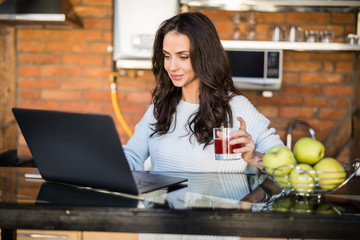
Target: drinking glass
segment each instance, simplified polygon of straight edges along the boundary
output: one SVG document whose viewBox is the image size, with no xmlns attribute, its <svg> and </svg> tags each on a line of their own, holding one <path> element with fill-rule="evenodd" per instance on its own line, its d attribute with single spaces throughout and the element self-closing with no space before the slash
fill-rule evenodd
<svg viewBox="0 0 360 240">
<path fill-rule="evenodd" d="M 333 42 L 334 36 L 335 36 L 333 31 L 329 30 L 323 30 L 325 31 L 321 31 L 321 41 L 324 43 L 328 43 Z"/>
<path fill-rule="evenodd" d="M 231 144 L 229 142 L 231 139 L 230 133 L 234 131 L 238 130 L 238 128 L 214 128 L 213 131 L 214 146 L 215 154 L 215 159 L 218 160 L 236 160 L 241 159 L 241 153 L 234 153 L 234 149 L 240 148 L 244 145 L 242 144 L 229 145 Z"/>
<path fill-rule="evenodd" d="M 319 31 L 315 30 L 307 30 L 305 33 L 307 42 L 311 42 L 311 43 L 315 42 L 319 42 L 320 38 L 320 34 Z"/>
</svg>

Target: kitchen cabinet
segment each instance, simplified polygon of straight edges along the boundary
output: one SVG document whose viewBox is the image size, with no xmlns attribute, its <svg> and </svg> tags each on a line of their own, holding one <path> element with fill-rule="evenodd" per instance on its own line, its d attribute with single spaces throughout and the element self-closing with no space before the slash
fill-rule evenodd
<svg viewBox="0 0 360 240">
<path fill-rule="evenodd" d="M 73 240 L 81 240 L 81 232 L 77 231 L 60 231 L 50 230 L 52 231 L 46 230 L 18 230 L 17 233 L 17 239 L 20 240 L 33 240 L 37 239 L 46 240 L 54 240 L 58 239 Z"/>
<path fill-rule="evenodd" d="M 71 240 L 97 240 L 101 239 L 112 240 L 138 240 L 138 234 L 134 233 L 109 232 L 83 231 L 85 232 L 77 231 L 68 231 L 46 230 L 27 230 L 23 229 L 17 231 L 17 240 L 34 240 L 38 239 L 45 240 L 54 240 L 58 239 Z"/>
<path fill-rule="evenodd" d="M 137 240 L 138 238 L 138 234 L 134 233 L 127 233 L 109 232 L 92 232 L 86 231 L 81 235 L 83 236 L 82 240 L 97 240 L 101 239 L 112 240 L 120 240 L 118 239 L 125 240 Z"/>
</svg>

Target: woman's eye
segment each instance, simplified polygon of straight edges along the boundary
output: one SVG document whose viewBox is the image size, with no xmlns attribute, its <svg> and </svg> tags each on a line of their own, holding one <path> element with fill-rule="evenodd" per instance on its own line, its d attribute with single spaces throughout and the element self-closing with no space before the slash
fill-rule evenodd
<svg viewBox="0 0 360 240">
<path fill-rule="evenodd" d="M 189 59 L 189 56 L 180 56 L 180 59 L 185 60 Z"/>
<path fill-rule="evenodd" d="M 164 55 L 165 60 L 166 59 L 170 59 L 170 56 L 168 55 Z"/>
</svg>

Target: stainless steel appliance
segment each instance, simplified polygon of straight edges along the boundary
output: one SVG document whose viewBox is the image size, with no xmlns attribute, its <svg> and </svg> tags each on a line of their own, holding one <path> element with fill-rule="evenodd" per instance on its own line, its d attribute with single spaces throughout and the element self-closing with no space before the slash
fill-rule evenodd
<svg viewBox="0 0 360 240">
<path fill-rule="evenodd" d="M 232 77 L 235 85 L 239 90 L 244 89 L 264 91 L 272 91 L 281 89 L 282 78 L 282 74 L 283 50 L 258 50 L 249 50 L 231 49 L 225 48 L 228 54 L 231 65 L 232 71 Z"/>
</svg>

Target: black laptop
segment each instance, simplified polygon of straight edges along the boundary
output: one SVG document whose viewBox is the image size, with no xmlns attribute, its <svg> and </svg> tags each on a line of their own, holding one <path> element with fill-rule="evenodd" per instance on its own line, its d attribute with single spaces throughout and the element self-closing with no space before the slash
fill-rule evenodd
<svg viewBox="0 0 360 240">
<path fill-rule="evenodd" d="M 20 128 L 40 173 L 42 178 L 46 180 L 80 186 L 103 189 L 136 195 L 180 183 L 188 179 L 143 172 L 137 172 L 131 171 L 123 150 L 122 145 L 113 120 L 109 115 L 77 113 L 43 110 L 13 108 L 13 113 Z"/>
</svg>

